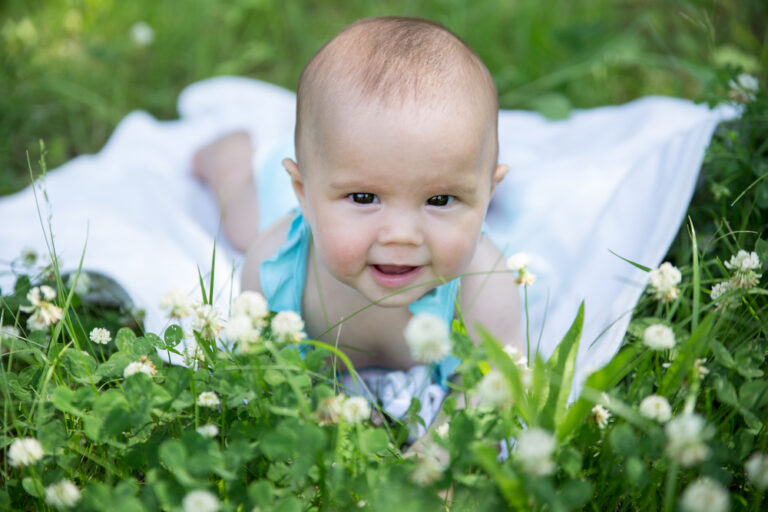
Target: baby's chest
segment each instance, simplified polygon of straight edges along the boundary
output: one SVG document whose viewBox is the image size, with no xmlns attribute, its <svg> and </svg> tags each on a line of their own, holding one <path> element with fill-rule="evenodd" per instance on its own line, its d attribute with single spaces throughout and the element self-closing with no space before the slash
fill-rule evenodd
<svg viewBox="0 0 768 512">
<path fill-rule="evenodd" d="M 357 369 L 376 367 L 397 370 L 407 370 L 416 364 L 411 357 L 410 351 L 405 341 L 403 332 L 411 315 L 407 308 L 387 308 L 372 306 L 360 311 L 365 303 L 351 303 L 338 296 L 333 300 L 326 300 L 324 305 L 305 296 L 303 307 L 307 333 L 309 337 L 320 340 L 339 347 L 351 360 Z"/>
</svg>

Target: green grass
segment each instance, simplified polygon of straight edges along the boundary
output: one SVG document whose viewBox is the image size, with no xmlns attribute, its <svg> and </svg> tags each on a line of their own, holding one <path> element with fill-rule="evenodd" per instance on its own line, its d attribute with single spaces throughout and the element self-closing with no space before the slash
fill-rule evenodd
<svg viewBox="0 0 768 512">
<path fill-rule="evenodd" d="M 222 509 L 357 510 L 365 500 L 375 510 L 439 510 L 437 491 L 452 486 L 455 510 L 499 510 L 506 505 L 539 510 L 675 510 L 682 492 L 699 477 L 714 478 L 730 492 L 731 510 L 763 510 L 768 498 L 749 478 L 744 464 L 753 453 L 768 453 L 768 344 L 768 304 L 765 284 L 711 300 L 710 289 L 732 273 L 723 264 L 740 249 L 756 252 L 768 273 L 768 97 L 766 90 L 768 8 L 763 0 L 610 1 L 606 0 L 385 2 L 275 2 L 268 0 L 122 2 L 105 0 L 10 1 L 0 4 L 0 194 L 16 191 L 28 182 L 26 150 L 35 162 L 44 138 L 51 169 L 78 154 L 98 151 L 123 115 L 140 107 L 160 118 L 175 118 L 175 97 L 189 82 L 221 74 L 247 75 L 292 87 L 303 64 L 326 39 L 357 17 L 392 13 L 423 16 L 445 23 L 479 52 L 496 79 L 503 108 L 534 108 L 557 118 L 572 109 L 619 103 L 653 93 L 714 100 L 726 98 L 729 78 L 739 69 L 758 75 L 763 89 L 738 120 L 720 126 L 712 140 L 686 221 L 666 258 L 681 269 L 680 298 L 664 304 L 645 294 L 636 308 L 622 349 L 607 366 L 591 375 L 579 400 L 564 408 L 581 317 L 549 362 L 533 358 L 533 373 L 513 363 L 489 335 L 478 344 L 457 332 L 453 348 L 462 359 L 462 384 L 469 393 L 491 363 L 506 375 L 515 398 L 508 409 L 457 408 L 454 396 L 442 408 L 450 419 L 450 436 L 441 443 L 451 454 L 451 464 L 443 478 L 424 488 L 411 483 L 416 459 L 403 459 L 397 448 L 407 433 L 402 424 L 380 430 L 367 423 L 316 425 L 320 403 L 337 392 L 322 363 L 330 347 L 319 343 L 303 360 L 296 351 L 268 341 L 254 346 L 249 354 L 215 355 L 213 341 L 199 337 L 201 371 L 161 364 L 155 349 L 172 347 L 184 335 L 180 327 L 138 338 L 124 326 L 128 311 L 91 308 L 58 282 L 66 317 L 51 331 L 0 339 L 0 392 L 3 414 L 2 450 L 17 437 L 38 437 L 47 454 L 34 468 L 12 468 L 0 457 L 0 510 L 42 508 L 41 488 L 68 477 L 83 489 L 82 510 L 177 510 L 188 491 L 206 488 L 226 502 Z M 710 458 L 687 468 L 667 455 L 665 427 L 640 415 L 639 402 L 654 392 L 668 399 L 676 417 L 690 407 L 711 427 Z M 521 436 L 520 421 L 557 434 L 556 475 L 533 478 L 515 459 L 499 464 L 494 446 Z M 0 317 L 25 327 L 26 292 L 38 279 L 20 278 L 16 290 L 0 299 Z M 658 322 L 672 327 L 678 340 L 673 350 L 651 353 L 641 342 L 645 328 Z M 153 27 L 156 41 L 142 49 L 128 36 L 131 25 L 142 19 Z M 124 377 L 124 368 L 146 356 L 157 365 L 158 375 Z M 107 326 L 116 340 L 103 348 L 87 341 L 91 327 Z M 216 391 L 224 402 L 220 411 L 199 406 L 194 398 L 202 391 Z M 613 416 L 606 428 L 597 427 L 591 413 L 594 403 L 604 403 Z M 203 423 L 219 425 L 219 439 L 207 441 L 192 431 Z"/>
<path fill-rule="evenodd" d="M 143 109 L 162 119 L 176 117 L 175 100 L 181 88 L 196 80 L 226 74 L 251 76 L 292 88 L 303 65 L 317 49 L 343 26 L 360 17 L 387 14 L 421 16 L 439 21 L 458 33 L 478 52 L 495 76 L 503 108 L 537 109 L 557 118 L 572 109 L 624 102 L 644 95 L 659 94 L 699 98 L 717 63 L 734 62 L 753 73 L 768 65 L 768 51 L 765 37 L 768 8 L 762 0 L 678 0 L 664 1 L 564 0 L 468 1 L 446 0 L 419 2 L 408 0 L 365 1 L 281 2 L 274 0 L 210 0 L 117 2 L 112 0 L 48 1 L 8 0 L 0 5 L 0 195 L 12 192 L 28 184 L 25 152 L 37 150 L 40 138 L 47 142 L 49 167 L 54 168 L 78 154 L 98 152 L 120 119 L 133 109 Z M 130 26 L 143 19 L 153 27 L 156 40 L 146 48 L 137 47 L 130 38 Z"/>
</svg>

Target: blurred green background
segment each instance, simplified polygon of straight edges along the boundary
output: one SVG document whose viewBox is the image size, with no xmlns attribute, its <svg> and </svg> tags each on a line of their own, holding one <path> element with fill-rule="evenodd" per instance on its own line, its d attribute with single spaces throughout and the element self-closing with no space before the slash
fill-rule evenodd
<svg viewBox="0 0 768 512">
<path fill-rule="evenodd" d="M 26 151 L 37 160 L 40 138 L 46 142 L 48 166 L 52 168 L 79 154 L 98 152 L 119 120 L 133 109 L 143 109 L 162 119 L 176 118 L 175 99 L 185 85 L 210 76 L 230 74 L 259 78 L 292 88 L 308 58 L 344 25 L 361 17 L 392 14 L 426 17 L 441 22 L 465 39 L 485 61 L 497 82 L 502 108 L 535 109 L 555 118 L 567 116 L 569 110 L 625 102 L 643 95 L 660 94 L 700 99 L 717 68 L 730 64 L 764 77 L 768 65 L 767 0 L 464 0 L 292 1 L 260 0 L 0 0 L 0 195 L 18 190 L 29 182 Z"/>
</svg>

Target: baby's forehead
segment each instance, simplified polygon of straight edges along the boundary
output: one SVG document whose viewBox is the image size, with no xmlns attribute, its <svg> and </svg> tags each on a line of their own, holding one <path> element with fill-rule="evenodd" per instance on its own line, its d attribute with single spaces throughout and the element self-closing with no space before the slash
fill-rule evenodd
<svg viewBox="0 0 768 512">
<path fill-rule="evenodd" d="M 410 101 L 401 105 L 361 103 L 350 103 L 327 109 L 322 122 L 315 123 L 307 133 L 301 152 L 304 157 L 329 164 L 336 164 L 341 161 L 349 163 L 351 168 L 368 165 L 372 161 L 385 161 L 393 165 L 412 165 L 418 169 L 418 159 L 429 160 L 430 167 L 441 161 L 447 166 L 452 162 L 463 162 L 469 170 L 495 163 L 496 143 L 495 118 L 489 117 L 469 101 L 463 111 L 455 102 L 447 102 L 442 105 L 422 104 Z M 408 155 L 415 156 L 416 160 L 409 159 Z M 474 108 L 475 112 L 467 111 Z"/>
</svg>

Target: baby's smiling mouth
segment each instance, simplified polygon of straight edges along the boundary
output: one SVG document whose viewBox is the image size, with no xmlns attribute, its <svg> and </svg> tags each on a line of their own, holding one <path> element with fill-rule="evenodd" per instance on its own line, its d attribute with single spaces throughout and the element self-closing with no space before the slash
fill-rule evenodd
<svg viewBox="0 0 768 512">
<path fill-rule="evenodd" d="M 384 274 L 391 275 L 398 275 L 407 273 L 419 267 L 415 266 L 397 265 L 374 265 L 375 268 L 380 272 Z"/>
<path fill-rule="evenodd" d="M 370 266 L 372 275 L 375 281 L 385 288 L 401 288 L 410 284 L 413 284 L 413 280 L 419 276 L 424 268 L 423 266 L 397 265 L 387 264 L 374 264 Z"/>
</svg>

